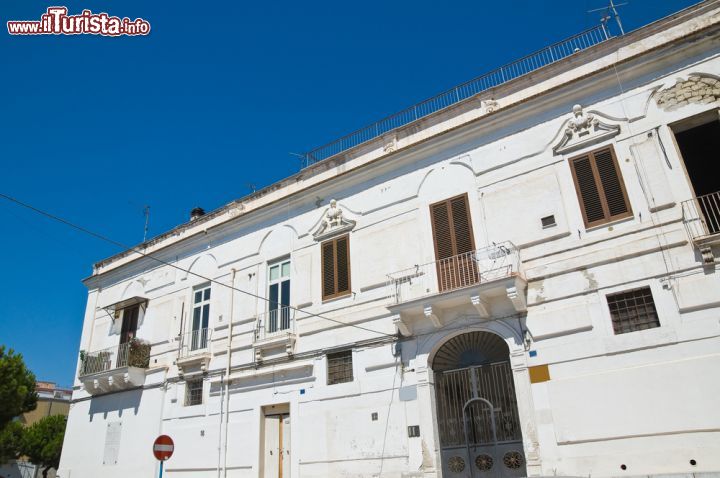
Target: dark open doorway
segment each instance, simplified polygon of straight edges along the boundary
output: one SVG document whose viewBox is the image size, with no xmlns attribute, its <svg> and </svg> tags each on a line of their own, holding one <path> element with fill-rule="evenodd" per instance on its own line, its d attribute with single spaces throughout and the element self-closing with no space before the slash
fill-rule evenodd
<svg viewBox="0 0 720 478">
<path fill-rule="evenodd" d="M 720 155 L 720 117 L 717 109 L 686 119 L 672 126 L 673 131 L 696 199 L 683 202 L 683 217 L 686 224 L 689 228 L 694 239 L 709 237 L 713 237 L 720 233 L 720 182 L 716 173 L 717 162 Z"/>
<path fill-rule="evenodd" d="M 687 122 L 680 123 L 672 128 L 684 162 L 686 170 L 693 187 L 696 197 L 720 191 L 720 182 L 717 175 L 713 173 L 720 157 L 720 118 L 717 111 L 713 111 L 709 114 L 696 117 Z"/>
</svg>

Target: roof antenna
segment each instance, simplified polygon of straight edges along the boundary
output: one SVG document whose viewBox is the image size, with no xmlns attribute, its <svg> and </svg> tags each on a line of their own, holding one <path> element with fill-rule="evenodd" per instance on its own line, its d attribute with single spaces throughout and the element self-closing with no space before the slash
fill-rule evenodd
<svg viewBox="0 0 720 478">
<path fill-rule="evenodd" d="M 607 7 L 590 10 L 587 12 L 590 13 L 600 11 L 604 11 L 605 15 L 602 20 L 603 25 L 606 25 L 607 21 L 612 17 L 614 17 L 620 31 L 621 35 L 624 35 L 625 33 L 617 8 L 623 6 L 628 5 L 628 2 L 624 3 L 616 4 L 613 0 L 609 0 L 609 3 Z"/>
<path fill-rule="evenodd" d="M 144 234 L 143 238 L 143 242 L 146 242 L 149 224 L 150 211 L 150 207 L 149 205 L 145 205 L 143 211 L 143 213 L 145 217 Z"/>
<path fill-rule="evenodd" d="M 307 166 L 308 161 L 307 160 L 307 154 L 301 154 L 293 152 L 289 152 L 290 155 L 295 156 L 299 158 L 301 162 L 301 169 Z"/>
</svg>

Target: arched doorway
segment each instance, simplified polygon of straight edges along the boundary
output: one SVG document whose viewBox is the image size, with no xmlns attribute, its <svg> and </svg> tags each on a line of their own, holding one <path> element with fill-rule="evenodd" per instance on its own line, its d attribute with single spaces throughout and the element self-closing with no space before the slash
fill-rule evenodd
<svg viewBox="0 0 720 478">
<path fill-rule="evenodd" d="M 453 337 L 440 347 L 432 359 L 432 367 L 435 377 L 436 413 L 443 471 L 443 476 L 451 478 L 472 477 L 526 477 L 525 457 L 523 453 L 522 436 L 508 347 L 502 338 L 490 332 L 473 331 Z"/>
</svg>

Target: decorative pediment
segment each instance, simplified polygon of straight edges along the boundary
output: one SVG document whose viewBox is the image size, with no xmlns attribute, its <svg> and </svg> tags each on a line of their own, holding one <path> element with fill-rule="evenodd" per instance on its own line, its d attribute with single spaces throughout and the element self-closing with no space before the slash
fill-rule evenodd
<svg viewBox="0 0 720 478">
<path fill-rule="evenodd" d="M 678 78 L 674 86 L 658 91 L 655 95 L 655 99 L 658 107 L 666 111 L 671 111 L 689 104 L 706 104 L 717 102 L 720 98 L 720 79 L 712 75 L 696 73 L 689 75 L 688 79 Z"/>
<path fill-rule="evenodd" d="M 383 136 L 383 151 L 386 153 L 390 153 L 396 151 L 398 146 L 398 140 L 397 135 L 394 131 L 393 133 Z"/>
<path fill-rule="evenodd" d="M 481 100 L 480 107 L 480 111 L 482 115 L 492 113 L 499 109 L 499 104 L 495 99 L 490 98 L 490 99 Z"/>
<path fill-rule="evenodd" d="M 333 199 L 330 201 L 330 205 L 323 213 L 323 217 L 313 236 L 316 241 L 321 241 L 352 230 L 355 226 L 356 222 L 347 218 L 343 214 L 343 210 L 337 205 L 337 201 Z"/>
<path fill-rule="evenodd" d="M 599 117 L 589 112 L 584 112 L 582 106 L 576 104 L 573 108 L 573 117 L 569 119 L 566 123 L 564 132 L 560 140 L 553 148 L 554 154 L 562 154 L 570 152 L 604 141 L 613 137 L 620 133 L 620 125 L 615 125 L 603 122 Z"/>
</svg>

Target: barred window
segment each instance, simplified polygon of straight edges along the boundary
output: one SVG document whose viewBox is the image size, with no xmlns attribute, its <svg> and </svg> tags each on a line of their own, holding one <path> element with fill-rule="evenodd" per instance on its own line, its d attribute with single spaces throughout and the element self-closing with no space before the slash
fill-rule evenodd
<svg viewBox="0 0 720 478">
<path fill-rule="evenodd" d="M 658 317 L 651 291 L 649 287 L 646 287 L 637 289 L 608 295 L 607 300 L 612 320 L 613 327 L 615 334 L 620 334 L 654 328 L 660 326 Z"/>
<path fill-rule="evenodd" d="M 328 385 L 348 382 L 352 382 L 353 380 L 352 350 L 349 350 L 331 354 L 327 354 L 327 364 L 328 370 L 327 381 Z"/>
<path fill-rule="evenodd" d="M 195 379 L 193 380 L 186 380 L 185 406 L 189 406 L 198 405 L 203 403 L 203 379 Z"/>
</svg>

